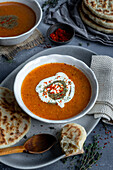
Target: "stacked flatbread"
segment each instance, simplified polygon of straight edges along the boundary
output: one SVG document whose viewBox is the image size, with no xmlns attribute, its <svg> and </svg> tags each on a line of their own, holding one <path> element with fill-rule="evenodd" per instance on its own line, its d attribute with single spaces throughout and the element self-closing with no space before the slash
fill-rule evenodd
<svg viewBox="0 0 113 170">
<path fill-rule="evenodd" d="M 83 153 L 84 152 L 83 147 L 83 145 L 86 139 L 87 134 L 83 126 L 80 125 L 75 123 L 71 123 L 66 125 L 65 125 L 62 130 L 61 133 L 61 139 L 60 144 L 62 149 L 66 155 L 67 156 L 69 156 Z"/>
<path fill-rule="evenodd" d="M 13 92 L 6 88 L 0 87 L 0 148 L 3 148 L 8 147 L 16 143 L 21 139 L 23 138 L 23 137 L 28 131 L 30 127 L 30 120 L 31 120 L 29 116 L 21 110 L 21 109 L 18 105 L 14 97 Z"/>
<path fill-rule="evenodd" d="M 80 9 L 80 15 L 84 23 L 96 30 L 109 34 L 113 33 L 113 0 L 83 0 L 82 2 L 79 11 Z"/>
</svg>

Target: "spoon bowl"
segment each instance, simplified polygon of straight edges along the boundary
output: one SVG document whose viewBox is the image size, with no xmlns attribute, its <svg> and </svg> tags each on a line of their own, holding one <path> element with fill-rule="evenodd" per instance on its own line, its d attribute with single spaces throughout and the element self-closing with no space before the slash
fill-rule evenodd
<svg viewBox="0 0 113 170">
<path fill-rule="evenodd" d="M 11 147 L 0 149 L 0 156 L 5 155 L 16 153 L 20 153 L 25 152 L 29 153 L 38 154 L 48 151 L 56 142 L 56 138 L 53 135 L 49 134 L 39 134 L 37 135 L 36 135 L 27 140 L 23 146 L 17 146 Z"/>
<path fill-rule="evenodd" d="M 42 153 L 48 150 L 55 144 L 56 140 L 57 139 L 53 136 L 49 134 L 39 134 L 37 135 L 36 135 L 30 138 L 30 139 L 26 141 L 24 145 L 25 149 L 25 151 L 29 152 L 30 153 L 38 153 L 36 154 Z"/>
</svg>

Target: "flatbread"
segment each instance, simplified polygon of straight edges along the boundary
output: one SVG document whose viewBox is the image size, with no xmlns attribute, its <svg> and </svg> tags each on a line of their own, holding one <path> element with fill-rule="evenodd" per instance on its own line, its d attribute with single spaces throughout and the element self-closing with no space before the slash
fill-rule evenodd
<svg viewBox="0 0 113 170">
<path fill-rule="evenodd" d="M 5 148 L 15 144 L 15 143 L 20 142 L 18 141 L 24 137 L 24 136 L 28 131 L 30 127 L 31 118 L 23 111 L 21 109 L 18 105 L 14 97 L 13 92 L 6 88 L 2 87 L 0 87 L 0 148 Z"/>
<path fill-rule="evenodd" d="M 92 13 L 99 17 L 100 17 L 104 19 L 113 20 L 113 0 L 83 0 L 85 4 Z"/>
<path fill-rule="evenodd" d="M 74 123 L 69 123 L 71 124 L 66 124 L 68 125 L 64 126 L 61 132 L 61 139 L 60 144 L 63 151 L 65 152 L 66 156 L 75 155 L 78 153 L 83 153 L 83 145 L 86 139 L 87 134 L 84 128 L 84 127 L 81 126 L 81 125 Z"/>
<path fill-rule="evenodd" d="M 92 21 L 88 16 L 89 15 L 87 15 L 80 9 L 79 8 L 80 15 L 84 23 L 96 30 L 99 31 L 109 34 L 113 34 L 113 29 L 111 28 L 106 28 L 99 25 Z"/>
<path fill-rule="evenodd" d="M 106 28 L 112 28 L 113 30 L 113 21 L 111 20 L 104 19 L 100 18 L 93 14 L 91 12 L 85 5 L 82 0 L 82 6 L 81 7 L 83 12 L 87 15 L 88 15 L 88 16 L 92 21 L 93 19 L 93 22 L 97 23 L 97 24 Z"/>
</svg>

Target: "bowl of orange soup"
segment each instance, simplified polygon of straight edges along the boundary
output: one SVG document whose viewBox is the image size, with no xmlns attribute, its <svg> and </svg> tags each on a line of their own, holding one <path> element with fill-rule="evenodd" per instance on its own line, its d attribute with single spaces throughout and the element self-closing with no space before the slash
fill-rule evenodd
<svg viewBox="0 0 113 170">
<path fill-rule="evenodd" d="M 93 71 L 82 61 L 67 55 L 52 54 L 52 55 L 43 56 L 36 59 L 28 63 L 20 70 L 15 79 L 14 86 L 14 91 L 15 97 L 18 103 L 23 110 L 32 117 L 38 120 L 49 123 L 66 123 L 72 121 L 81 117 L 88 113 L 95 103 L 98 95 L 98 83 L 95 75 Z"/>
<path fill-rule="evenodd" d="M 0 0 L 0 45 L 15 45 L 20 43 L 26 40 L 33 32 L 39 24 L 42 18 L 42 12 L 41 8 L 39 4 L 36 0 Z"/>
</svg>

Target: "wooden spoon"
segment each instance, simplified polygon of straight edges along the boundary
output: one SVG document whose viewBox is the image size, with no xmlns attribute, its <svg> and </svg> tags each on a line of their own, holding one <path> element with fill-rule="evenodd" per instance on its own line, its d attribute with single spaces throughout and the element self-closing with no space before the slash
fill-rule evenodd
<svg viewBox="0 0 113 170">
<path fill-rule="evenodd" d="M 56 140 L 57 139 L 53 136 L 49 134 L 40 134 L 36 135 L 27 140 L 23 146 L 19 146 L 11 147 L 0 149 L 0 156 L 9 154 L 18 153 L 26 152 L 31 153 L 37 154 L 42 153 L 48 150 L 55 144 Z"/>
</svg>

